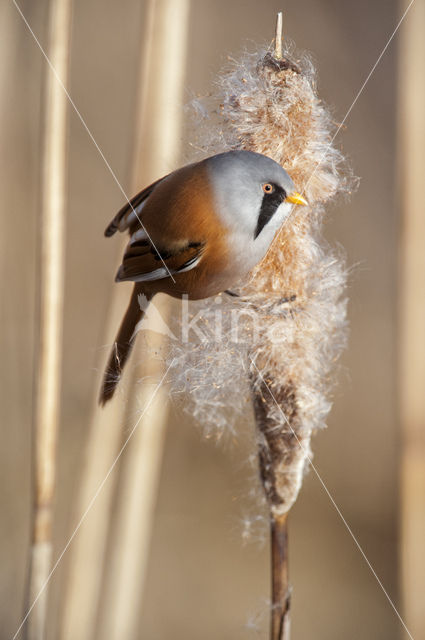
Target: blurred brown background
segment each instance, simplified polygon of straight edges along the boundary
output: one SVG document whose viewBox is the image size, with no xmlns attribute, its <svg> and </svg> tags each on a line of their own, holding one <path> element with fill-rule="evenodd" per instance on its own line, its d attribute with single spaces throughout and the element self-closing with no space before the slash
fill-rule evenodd
<svg viewBox="0 0 425 640">
<path fill-rule="evenodd" d="M 362 183 L 350 202 L 338 201 L 329 213 L 326 236 L 345 247 L 352 270 L 349 283 L 350 341 L 327 430 L 314 438 L 315 464 L 396 606 L 400 604 L 398 565 L 398 431 L 396 397 L 396 298 L 398 229 L 396 157 L 397 49 L 399 37 L 395 37 L 337 138 Z M 200 430 L 178 407 L 172 407 L 161 478 L 145 597 L 140 604 L 140 638 L 147 640 L 267 638 L 268 621 L 269 571 L 267 543 L 242 545 L 243 514 L 256 515 L 245 484 L 252 481 L 245 464 L 247 447 L 237 442 L 223 447 L 204 440 Z M 33 371 L 37 310 L 37 262 L 41 97 L 45 61 L 11 1 L 3 0 L 0 9 L 0 164 L 2 198 L 0 246 L 1 416 L 0 502 L 2 506 L 0 541 L 0 639 L 12 638 L 20 622 L 27 556 L 30 507 L 31 426 Z M 59 554 L 76 524 L 72 510 L 87 433 L 90 407 L 100 379 L 96 366 L 116 264 L 117 244 L 103 239 L 103 229 L 124 199 L 75 113 L 70 111 L 69 150 L 70 154 L 67 235 L 64 348 L 55 555 Z M 304 0 L 283 3 L 271 0 L 193 0 L 191 4 L 185 96 L 211 91 L 213 79 L 228 55 L 272 40 L 276 11 L 284 9 L 284 31 L 302 49 L 311 50 L 318 67 L 320 96 L 333 107 L 335 119 L 340 122 L 399 20 L 401 8 L 396 1 Z M 310 473 L 290 520 L 290 560 L 293 589 L 293 639 L 387 640 L 401 638 L 402 626 L 314 474 Z M 71 96 L 122 185 L 129 189 L 139 43 L 144 16 L 142 1 L 101 2 L 97 0 L 75 0 L 72 39 Z M 50 639 L 56 638 L 66 572 L 66 560 L 57 569 L 51 583 Z M 47 3 L 22 1 L 20 6 L 41 43 L 45 44 Z M 415 20 L 415 5 L 406 20 Z M 183 140 L 182 155 L 190 153 Z"/>
</svg>

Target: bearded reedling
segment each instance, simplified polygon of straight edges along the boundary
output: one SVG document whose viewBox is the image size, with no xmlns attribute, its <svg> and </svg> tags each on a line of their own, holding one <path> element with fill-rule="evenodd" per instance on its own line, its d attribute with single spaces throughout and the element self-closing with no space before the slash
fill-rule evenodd
<svg viewBox="0 0 425 640">
<path fill-rule="evenodd" d="M 100 399 L 101 404 L 105 404 L 113 395 L 134 342 L 136 328 L 144 313 L 138 299 L 143 294 L 149 302 L 156 293 L 166 293 L 174 297 L 186 295 L 191 299 L 200 299 L 213 296 L 233 286 L 259 263 L 266 253 L 277 231 L 288 216 L 294 204 L 308 204 L 296 191 L 292 180 L 282 167 L 264 155 L 242 150 L 223 153 L 177 170 L 144 189 L 119 211 L 105 231 L 107 238 L 118 231 L 129 232 L 130 238 L 116 277 L 117 282 L 130 281 L 135 283 L 132 296 L 117 336 L 105 373 Z"/>
</svg>

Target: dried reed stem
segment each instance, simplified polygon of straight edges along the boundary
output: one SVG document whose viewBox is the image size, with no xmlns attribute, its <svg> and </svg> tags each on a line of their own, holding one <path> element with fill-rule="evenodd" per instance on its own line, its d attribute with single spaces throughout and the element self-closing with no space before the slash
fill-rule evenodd
<svg viewBox="0 0 425 640">
<path fill-rule="evenodd" d="M 276 25 L 275 45 L 274 56 L 275 60 L 281 60 L 283 55 L 282 49 L 283 35 L 283 16 L 282 12 L 278 12 L 277 16 Z"/>
<path fill-rule="evenodd" d="M 287 527 L 288 514 L 283 514 L 282 516 L 272 517 L 271 524 L 271 554 L 272 598 L 271 621 L 270 640 L 289 640 L 290 636 L 290 591 L 288 565 L 288 525 Z"/>
<path fill-rule="evenodd" d="M 272 589 L 270 640 L 290 640 L 290 592 L 288 559 L 288 513 L 276 516 L 271 512 L 271 567 Z M 283 33 L 283 25 L 282 12 L 278 12 L 277 16 L 274 58 L 279 62 L 283 57 L 282 47 Z M 256 413 L 258 419 L 258 409 Z"/>
<path fill-rule="evenodd" d="M 91 640 L 95 634 L 99 616 L 103 612 L 102 603 L 103 581 L 107 546 L 110 533 L 111 513 L 117 477 L 116 473 L 103 488 L 86 523 L 81 529 L 70 551 L 68 580 L 62 622 L 62 640 Z M 122 435 L 122 428 L 130 411 L 128 405 L 129 390 L 133 385 L 125 376 L 120 385 L 120 392 L 114 400 L 100 409 L 97 402 L 98 384 L 95 388 L 88 442 L 85 455 L 85 465 L 79 489 L 75 521 L 77 522 L 86 509 L 107 472 L 118 450 Z M 134 158 L 131 179 L 131 192 L 140 189 L 141 185 L 157 177 L 156 156 L 151 144 L 146 147 L 153 153 L 153 166 L 146 171 L 142 171 L 140 156 L 148 131 L 149 123 L 147 112 L 151 100 L 152 81 L 157 70 L 154 39 L 155 17 L 158 10 L 158 0 L 149 0 L 146 9 L 141 41 L 138 87 L 133 154 Z M 127 286 L 113 286 L 104 334 L 106 344 L 115 333 L 128 302 L 129 292 Z M 104 371 L 108 353 L 106 349 L 98 369 L 100 373 Z M 122 252 L 122 246 L 117 253 L 117 261 Z"/>
<path fill-rule="evenodd" d="M 425 255 L 423 247 L 425 232 L 425 219 L 423 207 L 423 178 L 425 170 L 424 150 L 425 146 L 425 81 L 422 68 L 425 51 L 424 29 L 425 25 L 425 3 L 421 2 L 414 5 L 401 30 L 399 74 L 399 129 L 398 176 L 401 183 L 401 216 L 402 234 L 400 258 L 399 299 L 399 402 L 402 433 L 401 466 L 401 582 L 404 613 L 407 625 L 414 638 L 425 638 L 425 622 L 423 598 L 425 591 L 425 556 L 423 552 L 425 537 L 425 396 L 424 391 L 425 369 Z M 403 1 L 401 7 L 404 12 L 408 3 Z"/>
<path fill-rule="evenodd" d="M 91 640 L 95 637 L 98 608 L 102 584 L 103 566 L 108 537 L 116 474 L 111 474 L 97 498 L 73 542 L 68 552 L 68 571 L 63 598 L 60 636 L 62 640 Z M 115 399 L 100 410 L 98 403 L 98 393 L 99 383 L 95 385 L 87 442 L 84 454 L 84 461 L 74 509 L 73 526 L 77 524 L 87 509 L 109 469 L 119 449 L 122 433 L 121 427 L 125 421 L 126 405 L 124 401 L 128 393 L 127 380 L 123 379 L 120 389 L 119 400 Z M 125 287 L 116 287 L 111 298 L 106 318 L 106 324 L 104 332 L 104 343 L 113 335 L 122 318 L 122 313 L 128 303 L 129 289 Z M 109 348 L 104 350 L 97 369 L 102 375 L 109 355 Z"/>
<path fill-rule="evenodd" d="M 275 468 L 278 463 L 287 454 L 288 442 L 282 441 L 280 433 L 275 433 L 273 424 L 268 420 L 268 405 L 269 393 L 265 384 L 261 386 L 261 391 L 252 386 L 254 405 L 254 410 L 258 431 L 263 434 L 264 439 L 259 449 L 259 464 L 262 482 L 270 505 L 270 519 L 271 581 L 272 592 L 271 607 L 271 617 L 270 640 L 290 640 L 290 603 L 291 605 L 288 560 L 288 511 L 281 513 L 273 507 L 273 499 L 279 498 L 275 483 Z M 279 404 L 288 404 L 288 398 L 279 397 Z"/>
<path fill-rule="evenodd" d="M 53 503 L 56 479 L 56 447 L 59 424 L 60 381 L 62 341 L 64 272 L 64 228 L 65 224 L 66 178 L 67 97 L 51 70 L 46 67 L 47 71 L 45 95 L 44 142 L 42 175 L 41 238 L 40 333 L 35 391 L 34 443 L 34 512 L 32 526 L 31 549 L 26 604 L 27 610 L 42 591 L 34 610 L 27 620 L 25 631 L 27 640 L 40 640 L 45 637 L 47 613 L 47 590 L 45 584 L 51 569 L 52 559 L 52 537 Z M 68 84 L 69 50 L 71 23 L 71 0 L 51 0 L 49 14 L 49 36 L 48 53 L 50 61 L 64 85 Z"/>
<path fill-rule="evenodd" d="M 149 410 L 142 417 L 130 444 L 121 469 L 120 485 L 117 501 L 117 509 L 105 584 L 101 625 L 101 638 L 114 640 L 136 637 L 140 622 L 140 608 L 146 576 L 156 499 L 168 413 L 167 391 L 162 386 L 152 399 L 153 386 L 149 383 L 160 379 L 164 372 L 164 358 L 146 357 L 135 370 L 135 377 L 144 380 L 140 394 L 134 394 L 130 402 L 129 415 L 133 416 L 150 402 Z M 133 187 L 135 191 L 174 168 L 178 162 L 182 124 L 182 108 L 190 1 L 186 0 L 157 0 L 151 3 L 154 38 L 150 55 L 150 63 L 145 72 L 139 101 L 140 109 L 139 134 L 136 138 Z M 170 317 L 171 301 L 166 297 L 155 297 L 155 304 L 165 321 Z M 153 334 L 148 341 L 151 352 L 158 353 L 164 348 L 163 335 Z"/>
</svg>

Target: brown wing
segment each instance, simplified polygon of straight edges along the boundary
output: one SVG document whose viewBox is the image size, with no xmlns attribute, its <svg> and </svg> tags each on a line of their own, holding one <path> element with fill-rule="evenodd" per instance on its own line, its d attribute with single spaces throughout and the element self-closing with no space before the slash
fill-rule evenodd
<svg viewBox="0 0 425 640">
<path fill-rule="evenodd" d="M 155 188 L 166 176 L 164 176 L 147 187 L 140 192 L 121 208 L 119 212 L 115 216 L 106 229 L 104 233 L 106 237 L 112 236 L 117 230 L 124 231 L 132 226 L 137 220 L 147 199 L 151 194 Z"/>
<path fill-rule="evenodd" d="M 182 229 L 180 210 L 180 200 L 190 185 L 194 194 L 189 205 L 189 213 L 195 208 L 194 200 L 205 193 L 204 179 L 199 190 L 199 171 L 194 170 L 194 165 L 188 165 L 162 178 L 143 190 L 119 211 L 105 231 L 105 236 L 112 236 L 117 230 L 130 232 L 130 239 L 125 251 L 122 263 L 116 276 L 116 281 L 148 282 L 165 278 L 188 271 L 196 267 L 202 257 L 206 242 L 198 242 L 208 237 L 202 225 L 196 224 L 187 225 Z M 162 228 L 163 224 L 167 230 L 166 239 Z M 156 213 L 162 211 L 164 215 L 159 217 Z M 194 217 L 188 214 L 189 222 Z M 200 220 L 206 219 L 204 214 Z M 203 213 L 205 208 L 202 201 Z M 143 227 L 146 222 L 147 230 Z"/>
<path fill-rule="evenodd" d="M 137 239 L 129 242 L 115 280 L 119 282 L 125 281 L 144 282 L 158 280 L 191 270 L 199 264 L 204 250 L 204 244 L 197 242 L 193 242 L 184 247 L 177 250 L 171 250 L 158 247 L 154 248 L 148 239 Z M 132 237 L 137 235 L 137 231 Z M 142 232 L 140 230 L 139 238 Z"/>
</svg>

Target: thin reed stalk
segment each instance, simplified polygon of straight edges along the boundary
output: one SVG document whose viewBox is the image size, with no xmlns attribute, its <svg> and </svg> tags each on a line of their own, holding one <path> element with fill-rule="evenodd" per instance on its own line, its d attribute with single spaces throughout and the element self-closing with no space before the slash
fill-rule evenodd
<svg viewBox="0 0 425 640">
<path fill-rule="evenodd" d="M 110 533 L 111 513 L 118 474 L 114 473 L 103 487 L 85 523 L 81 528 L 69 552 L 68 573 L 61 624 L 61 640 L 91 640 L 95 635 L 101 604 L 102 584 L 106 551 Z M 79 521 L 106 475 L 119 449 L 128 408 L 128 399 L 131 386 L 129 379 L 124 377 L 116 398 L 101 410 L 98 404 L 99 382 L 94 390 L 88 440 L 85 452 L 85 461 L 77 496 L 74 522 Z M 135 128 L 135 152 L 139 153 L 143 137 L 141 113 L 145 113 L 149 87 L 148 80 L 153 59 L 154 20 L 157 0 L 149 0 L 144 16 L 144 23 L 140 40 L 141 44 L 139 67 L 140 71 Z M 103 342 L 107 345 L 120 323 L 123 311 L 127 306 L 129 293 L 127 285 L 112 287 Z M 103 375 L 110 349 L 105 349 L 96 369 Z M 135 186 L 137 174 L 133 164 L 131 183 Z M 117 249 L 117 264 L 122 252 L 122 246 Z"/>
<path fill-rule="evenodd" d="M 284 514 L 279 517 L 272 517 L 271 522 L 271 538 L 270 542 L 271 552 L 271 575 L 272 581 L 271 624 L 270 636 L 272 640 L 289 640 L 290 636 L 290 593 L 288 559 L 288 514 Z"/>
<path fill-rule="evenodd" d="M 271 557 L 271 596 L 270 640 L 290 640 L 290 608 L 291 604 L 290 591 L 288 557 L 289 552 L 288 531 L 288 513 L 277 514 L 271 509 L 270 518 L 271 535 L 270 539 Z M 279 61 L 283 60 L 283 23 L 282 12 L 278 12 L 277 16 L 274 55 L 275 60 Z M 260 414 L 258 406 L 260 398 L 262 403 L 263 397 L 254 391 L 254 406 L 259 429 L 263 418 Z M 261 466 L 261 454 L 260 456 L 260 468 Z"/>
<path fill-rule="evenodd" d="M 92 640 L 95 636 L 98 608 L 102 584 L 103 565 L 109 530 L 116 475 L 112 473 L 102 488 L 72 544 L 68 553 L 68 567 L 67 580 L 64 590 L 60 628 L 60 636 L 62 640 Z M 99 381 L 94 390 L 91 418 L 83 466 L 74 511 L 73 526 L 77 524 L 91 503 L 105 477 L 119 449 L 126 410 L 125 400 L 128 395 L 128 380 L 123 380 L 118 397 L 100 410 L 98 400 Z M 110 339 L 121 320 L 123 311 L 128 303 L 129 289 L 125 287 L 115 287 L 106 316 L 105 341 Z M 109 348 L 103 351 L 98 370 L 102 375 L 109 355 Z"/>
<path fill-rule="evenodd" d="M 146 567 L 157 481 L 159 476 L 168 402 L 160 389 L 150 406 L 149 414 L 141 422 L 129 446 L 130 456 L 126 457 L 119 499 L 121 505 L 117 533 L 112 532 L 112 549 L 106 561 L 108 540 L 111 535 L 111 513 L 116 484 L 112 478 L 104 485 L 91 514 L 75 540 L 69 559 L 69 575 L 62 622 L 62 640 L 91 640 L 96 634 L 100 625 L 100 637 L 129 637 L 126 629 L 134 628 L 139 606 L 135 595 L 141 592 Z M 187 21 L 188 0 L 150 0 L 147 5 L 143 33 L 141 38 L 139 90 L 137 102 L 132 171 L 132 192 L 170 170 L 177 161 L 180 131 L 178 107 L 181 103 L 185 34 L 182 30 Z M 157 363 L 137 368 L 132 379 L 126 378 L 116 398 L 102 409 L 98 408 L 96 388 L 84 470 L 78 497 L 77 520 L 85 510 L 107 472 L 122 439 L 122 426 L 135 416 L 135 403 L 129 399 L 129 391 L 134 389 L 135 378 L 156 375 Z M 128 301 L 128 290 L 124 284 L 113 288 L 104 341 L 111 341 Z M 142 406 L 150 400 L 151 386 L 143 384 L 140 399 Z M 168 305 L 163 299 L 162 316 L 166 319 Z M 105 369 L 104 362 L 99 365 L 99 372 Z M 133 550 L 129 558 L 127 549 Z M 112 576 L 116 569 L 118 578 Z"/>
<path fill-rule="evenodd" d="M 46 66 L 47 71 L 44 102 L 44 143 L 41 186 L 41 219 L 40 314 L 40 332 L 35 387 L 34 441 L 33 449 L 34 499 L 29 570 L 26 600 L 26 611 L 41 594 L 25 626 L 25 637 L 29 640 L 42 640 L 46 633 L 48 589 L 45 585 L 51 569 L 53 545 L 52 538 L 53 504 L 56 480 L 56 448 L 59 424 L 62 339 L 64 271 L 64 236 L 66 201 L 67 135 L 67 97 L 52 71 Z M 48 56 L 62 83 L 67 87 L 68 79 L 71 21 L 71 0 L 52 0 L 49 7 Z"/>
<path fill-rule="evenodd" d="M 425 234 L 425 219 L 423 207 L 423 178 L 425 170 L 424 150 L 425 146 L 425 79 L 423 73 L 423 62 L 425 55 L 425 3 L 420 2 L 413 4 L 411 12 L 401 29 L 399 50 L 398 123 L 399 127 L 398 176 L 400 182 L 401 238 L 399 272 L 399 377 L 398 381 L 401 430 L 400 552 L 401 568 L 401 586 L 404 614 L 408 628 L 414 638 L 425 638 L 424 594 L 425 590 L 425 555 L 423 551 L 425 536 L 425 398 L 424 390 L 425 368 L 425 256 L 423 245 Z M 408 3 L 403 0 L 401 4 L 402 12 L 406 10 Z"/>
<path fill-rule="evenodd" d="M 142 414 L 138 428 L 133 437 L 121 467 L 120 485 L 117 497 L 117 510 L 107 568 L 102 610 L 101 637 L 106 639 L 135 638 L 140 624 L 140 608 L 145 584 L 157 491 L 159 480 L 168 413 L 168 401 L 166 388 L 162 385 L 152 398 L 154 384 L 163 376 L 165 359 L 147 355 L 134 371 L 134 378 L 142 380 L 141 391 L 133 394 L 130 400 L 129 415 L 133 417 L 149 403 L 149 410 Z M 153 34 L 149 63 L 141 87 L 138 130 L 134 152 L 134 172 L 133 187 L 135 191 L 177 166 L 182 132 L 182 111 L 190 0 L 156 0 L 151 3 Z M 157 296 L 154 303 L 165 322 L 169 321 L 172 301 L 167 297 Z M 159 334 L 150 334 L 148 341 L 150 353 L 157 354 L 164 350 L 164 337 Z"/>
</svg>

